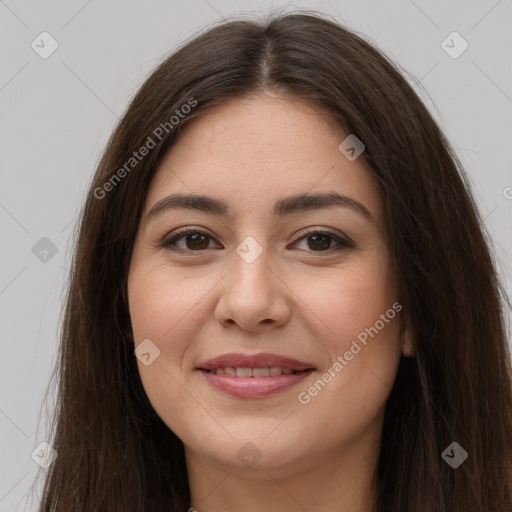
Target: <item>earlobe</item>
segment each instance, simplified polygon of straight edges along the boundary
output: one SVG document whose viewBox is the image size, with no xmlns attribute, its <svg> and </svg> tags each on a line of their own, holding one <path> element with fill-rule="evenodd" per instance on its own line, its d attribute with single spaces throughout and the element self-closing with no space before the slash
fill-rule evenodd
<svg viewBox="0 0 512 512">
<path fill-rule="evenodd" d="M 407 317 L 401 316 L 400 321 L 400 330 L 401 350 L 403 357 L 415 357 L 415 345 L 413 337 L 412 330 L 410 327 L 409 320 Z"/>
<path fill-rule="evenodd" d="M 402 331 L 402 353 L 404 357 L 415 357 L 415 352 L 411 333 L 409 327 L 404 327 Z"/>
<path fill-rule="evenodd" d="M 134 341 L 133 337 L 133 333 L 131 329 L 132 328 L 125 328 L 123 333 L 126 339 L 127 339 L 133 342 Z"/>
</svg>

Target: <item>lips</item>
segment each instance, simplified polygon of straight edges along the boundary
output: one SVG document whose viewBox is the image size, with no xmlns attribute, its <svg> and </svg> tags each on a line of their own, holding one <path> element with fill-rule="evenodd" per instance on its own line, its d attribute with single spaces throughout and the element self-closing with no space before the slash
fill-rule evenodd
<svg viewBox="0 0 512 512">
<path fill-rule="evenodd" d="M 213 370 L 229 368 L 269 368 L 274 367 L 287 368 L 297 372 L 311 369 L 315 369 L 311 364 L 275 354 L 267 353 L 263 353 L 252 355 L 248 355 L 232 353 L 219 356 L 197 365 L 197 369 L 209 370 Z"/>
<path fill-rule="evenodd" d="M 239 398 L 253 399 L 264 398 L 282 391 L 294 386 L 314 372 L 315 368 L 310 364 L 286 357 L 267 353 L 262 353 L 250 356 L 241 354 L 226 354 L 209 360 L 198 365 L 196 369 L 200 371 L 212 387 L 218 391 Z"/>
</svg>

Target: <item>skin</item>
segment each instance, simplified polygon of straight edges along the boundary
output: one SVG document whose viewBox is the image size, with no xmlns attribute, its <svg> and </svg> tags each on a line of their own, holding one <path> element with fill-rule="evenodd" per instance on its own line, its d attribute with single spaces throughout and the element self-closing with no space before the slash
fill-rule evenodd
<svg viewBox="0 0 512 512">
<path fill-rule="evenodd" d="M 143 386 L 156 412 L 184 443 L 191 493 L 191 506 L 200 511 L 260 511 L 371 512 L 376 498 L 375 479 L 385 403 L 394 381 L 404 338 L 399 314 L 387 323 L 320 392 L 304 405 L 298 401 L 298 393 L 306 391 L 348 350 L 356 337 L 399 301 L 389 251 L 383 205 L 376 185 L 362 158 L 350 162 L 337 147 L 349 135 L 318 106 L 266 92 L 217 104 L 189 124 L 160 164 L 152 180 L 134 246 L 128 278 L 129 305 L 135 345 L 149 338 L 161 353 L 148 367 L 136 359 Z M 256 353 L 270 352 L 310 363 L 317 370 L 298 385 L 267 398 L 247 399 L 230 396 L 215 390 L 195 367 L 198 363 L 228 352 Z M 296 193 L 339 192 L 364 204 L 374 221 L 349 208 L 336 206 L 316 210 L 305 210 L 276 220 L 271 213 L 274 203 L 281 198 Z M 171 193 L 203 194 L 227 201 L 233 211 L 232 219 L 188 209 L 168 210 L 148 221 L 145 217 L 154 204 Z M 304 234 L 311 227 L 352 239 L 355 248 L 327 249 Z M 183 236 L 177 243 L 183 253 L 159 246 L 176 229 L 189 226 L 210 236 L 199 242 Z M 254 238 L 262 248 L 262 254 L 249 265 L 235 250 L 248 235 Z M 250 441 L 262 458 L 249 468 L 236 455 Z M 334 239 L 327 239 L 327 248 L 340 247 Z"/>
</svg>

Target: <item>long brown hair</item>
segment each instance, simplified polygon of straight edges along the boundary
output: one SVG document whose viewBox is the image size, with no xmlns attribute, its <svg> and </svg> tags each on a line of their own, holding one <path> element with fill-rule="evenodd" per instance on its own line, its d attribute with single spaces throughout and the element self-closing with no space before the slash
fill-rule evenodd
<svg viewBox="0 0 512 512">
<path fill-rule="evenodd" d="M 379 512 L 510 512 L 512 508 L 512 373 L 503 312 L 504 298 L 495 271 L 488 241 L 461 165 L 437 124 L 393 62 L 363 38 L 323 16 L 299 13 L 275 16 L 268 21 L 237 20 L 222 23 L 195 38 L 164 60 L 143 84 L 114 131 L 96 171 L 82 211 L 67 296 L 55 376 L 58 380 L 58 400 L 54 415 L 50 443 L 59 455 L 46 472 L 40 512 L 133 511 L 186 511 L 190 502 L 183 444 L 156 414 L 143 389 L 135 360 L 126 295 L 126 281 L 135 235 L 149 184 L 158 163 L 184 126 L 214 103 L 267 89 L 320 104 L 350 133 L 356 134 L 366 145 L 363 157 L 380 189 L 385 206 L 392 254 L 396 268 L 401 305 L 415 344 L 415 358 L 402 358 L 386 408 L 378 469 L 379 485 Z M 441 457 L 444 450 L 455 441 L 468 452 L 468 458 L 455 470 Z M 141 146 L 149 146 L 148 137 L 154 142 L 146 155 L 136 162 L 129 160 Z"/>
</svg>

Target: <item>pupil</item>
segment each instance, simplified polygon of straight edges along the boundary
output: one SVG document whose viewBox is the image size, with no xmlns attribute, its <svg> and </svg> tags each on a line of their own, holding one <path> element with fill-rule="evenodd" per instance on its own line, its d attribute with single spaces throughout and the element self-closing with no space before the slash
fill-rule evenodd
<svg viewBox="0 0 512 512">
<path fill-rule="evenodd" d="M 309 238 L 316 240 L 313 244 L 317 244 L 315 247 L 311 247 L 311 243 L 309 248 L 315 249 L 313 248 L 320 249 L 328 249 L 330 244 L 329 240 L 329 236 L 319 234 L 321 235 L 313 235 Z M 324 243 L 320 243 L 318 246 L 318 238 L 323 239 Z"/>
<path fill-rule="evenodd" d="M 192 244 L 195 246 L 191 247 L 190 248 L 190 243 L 187 244 L 189 249 L 198 248 L 200 249 L 207 248 L 208 244 L 207 240 L 205 246 L 204 242 L 206 239 L 205 235 L 204 235 L 197 233 L 195 234 L 189 235 L 189 236 L 188 240 L 192 239 Z M 201 246 L 201 237 L 203 239 L 203 243 Z M 194 244 L 200 244 L 200 247 L 199 247 Z"/>
</svg>

